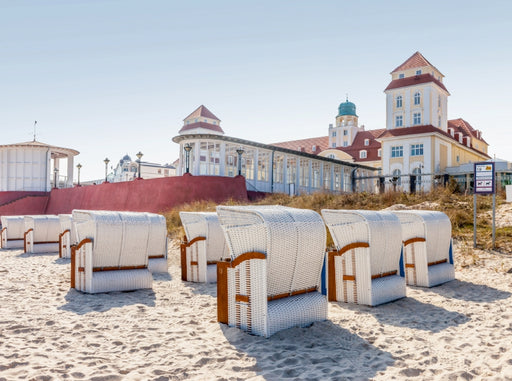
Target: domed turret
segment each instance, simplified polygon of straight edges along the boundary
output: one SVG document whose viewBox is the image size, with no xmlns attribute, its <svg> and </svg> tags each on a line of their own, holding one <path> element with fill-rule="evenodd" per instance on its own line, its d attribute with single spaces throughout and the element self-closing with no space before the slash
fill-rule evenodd
<svg viewBox="0 0 512 381">
<path fill-rule="evenodd" d="M 355 116 L 357 117 L 356 110 L 356 105 L 353 103 L 348 101 L 348 97 L 346 100 L 347 101 L 340 104 L 338 110 L 339 111 L 338 116 L 344 116 L 348 115 Z"/>
</svg>

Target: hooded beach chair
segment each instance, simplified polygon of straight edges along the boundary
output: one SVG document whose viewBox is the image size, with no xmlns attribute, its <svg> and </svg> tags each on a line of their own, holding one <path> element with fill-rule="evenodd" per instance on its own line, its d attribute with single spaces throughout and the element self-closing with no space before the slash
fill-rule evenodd
<svg viewBox="0 0 512 381">
<path fill-rule="evenodd" d="M 403 246 L 402 262 L 407 284 L 415 286 L 432 287 L 455 279 L 454 265 L 452 252 L 451 223 L 447 215 L 441 212 L 435 211 L 407 210 L 394 212 L 400 220 L 401 226 Z"/>
<path fill-rule="evenodd" d="M 25 230 L 24 237 L 24 251 L 27 253 L 39 253 L 58 252 L 59 248 L 60 220 L 57 215 L 33 215 L 24 217 Z"/>
<path fill-rule="evenodd" d="M 297 326 L 307 326 L 317 321 L 321 321 L 327 319 L 327 298 L 320 292 L 321 284 L 321 276 L 326 240 L 325 226 L 319 214 L 313 211 L 276 206 L 218 206 L 217 211 L 231 255 L 230 261 L 219 262 L 217 266 L 218 273 L 217 282 L 218 321 L 243 330 L 255 335 L 268 337 L 281 330 Z"/>
<path fill-rule="evenodd" d="M 390 212 L 353 210 L 322 210 L 321 213 L 330 232 L 337 250 L 327 253 L 326 262 L 326 278 L 328 300 L 361 304 L 373 306 L 392 301 L 406 296 L 406 286 L 405 279 L 400 271 L 401 239 L 401 226 L 397 216 Z"/>
<path fill-rule="evenodd" d="M 60 214 L 59 217 L 61 227 L 59 237 L 59 257 L 64 258 L 71 258 L 71 246 L 77 244 L 76 236 L 76 232 L 73 226 L 72 214 Z"/>
<path fill-rule="evenodd" d="M 147 250 L 148 254 L 148 268 L 151 273 L 168 273 L 167 252 L 168 247 L 167 244 L 167 226 L 165 217 L 162 215 L 151 213 L 145 213 L 149 222 L 149 229 L 148 246 Z"/>
<path fill-rule="evenodd" d="M 1 216 L 1 223 L 2 227 L 1 232 L 1 247 L 5 249 L 18 249 L 24 247 L 24 235 L 25 229 L 24 216 Z"/>
<path fill-rule="evenodd" d="M 214 212 L 180 212 L 180 216 L 186 235 L 181 245 L 181 260 L 182 280 L 194 282 L 216 282 L 217 276 L 217 262 L 228 257 L 228 249 L 224 238 L 224 234 L 219 222 L 218 215 Z"/>
<path fill-rule="evenodd" d="M 71 264 L 71 287 L 83 292 L 92 293 L 134 290 L 146 288 L 152 288 L 152 275 L 148 269 L 148 242 L 150 235 L 150 220 L 146 213 L 139 213 L 104 211 L 96 211 L 74 210 L 72 214 L 77 236 L 78 244 L 72 251 Z"/>
</svg>

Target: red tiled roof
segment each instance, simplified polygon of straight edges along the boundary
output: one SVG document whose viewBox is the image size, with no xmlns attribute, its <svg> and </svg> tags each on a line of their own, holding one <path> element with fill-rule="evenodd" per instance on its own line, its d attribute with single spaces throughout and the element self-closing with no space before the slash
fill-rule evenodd
<svg viewBox="0 0 512 381">
<path fill-rule="evenodd" d="M 329 148 L 329 136 L 323 136 L 321 137 L 311 138 L 289 141 L 276 143 L 272 143 L 271 145 L 279 147 L 308 153 L 313 154 L 317 154 L 324 150 Z M 314 152 L 311 148 L 316 145 L 316 149 Z"/>
<path fill-rule="evenodd" d="M 460 142 L 448 133 L 438 128 L 431 125 L 421 125 L 423 126 L 405 127 L 387 130 L 378 137 L 380 138 L 393 137 L 410 135 L 432 133 L 437 133 L 447 137 L 457 142 Z M 487 157 L 491 157 L 489 155 L 475 148 L 471 144 L 471 149 Z"/>
<path fill-rule="evenodd" d="M 209 123 L 201 122 L 197 122 L 195 123 L 187 124 L 182 127 L 178 133 L 180 134 L 183 132 L 194 129 L 198 128 L 202 128 L 218 132 L 219 132 L 223 134 L 225 133 L 219 125 L 214 125 Z"/>
<path fill-rule="evenodd" d="M 358 132 L 354 140 L 352 145 L 347 147 L 337 147 L 335 148 L 342 151 L 352 156 L 356 162 L 363 162 L 380 160 L 381 159 L 378 155 L 378 151 L 381 147 L 381 143 L 374 139 L 383 133 L 386 129 L 374 129 L 376 130 L 360 131 Z M 360 150 L 367 150 L 367 158 L 360 158 Z M 365 146 L 364 143 L 365 139 L 369 139 L 369 145 Z"/>
<path fill-rule="evenodd" d="M 415 76 L 392 80 L 389 84 L 384 91 L 404 87 L 416 85 L 424 83 L 433 82 L 443 89 L 448 92 L 443 83 L 436 79 L 431 74 L 427 73 L 428 74 L 423 74 Z"/>
<path fill-rule="evenodd" d="M 480 136 L 480 138 L 479 138 L 476 130 L 466 121 L 461 118 L 457 118 L 459 119 L 448 120 L 448 127 L 453 128 L 455 133 L 456 132 L 462 132 L 464 136 L 465 135 L 469 135 L 475 137 L 475 138 L 480 140 L 487 144 L 484 139 Z"/>
<path fill-rule="evenodd" d="M 398 71 L 401 71 L 409 69 L 422 67 L 426 66 L 430 66 L 434 68 L 438 71 L 440 71 L 428 61 L 421 53 L 417 51 L 403 63 L 393 70 L 391 73 L 394 73 Z"/>
<path fill-rule="evenodd" d="M 184 119 L 185 120 L 192 118 L 196 118 L 203 117 L 213 119 L 219 121 L 221 120 L 218 118 L 203 105 L 202 105 L 197 108 L 197 109 Z"/>
</svg>

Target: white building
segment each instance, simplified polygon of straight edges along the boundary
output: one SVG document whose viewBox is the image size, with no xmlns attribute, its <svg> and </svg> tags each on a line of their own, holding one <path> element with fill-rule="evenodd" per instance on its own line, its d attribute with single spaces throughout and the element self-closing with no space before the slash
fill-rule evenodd
<svg viewBox="0 0 512 381">
<path fill-rule="evenodd" d="M 50 191 L 52 187 L 73 187 L 73 158 L 80 153 L 72 149 L 53 146 L 33 140 L 35 141 L 14 144 L 0 145 L 0 191 L 39 191 L 46 192 Z M 61 159 L 66 159 L 66 174 L 61 173 Z"/>
<path fill-rule="evenodd" d="M 135 180 L 139 175 L 139 160 L 133 161 L 129 155 L 125 155 L 118 163 L 111 173 L 107 177 L 109 182 L 121 182 Z M 160 164 L 141 161 L 140 164 L 140 177 L 144 179 L 149 179 L 173 176 L 176 176 L 176 170 L 174 166 L 167 164 L 162 165 Z"/>
<path fill-rule="evenodd" d="M 180 152 L 178 176 L 188 172 L 193 175 L 228 176 L 232 177 L 240 174 L 245 177 L 248 191 L 302 194 L 323 191 L 334 192 L 375 191 L 375 181 L 371 179 L 354 182 L 355 177 L 365 177 L 374 175 L 375 168 L 312 154 L 274 145 L 270 145 L 227 136 L 220 126 L 220 120 L 204 106 L 201 106 L 184 119 L 184 124 L 173 141 L 180 144 Z"/>
</svg>

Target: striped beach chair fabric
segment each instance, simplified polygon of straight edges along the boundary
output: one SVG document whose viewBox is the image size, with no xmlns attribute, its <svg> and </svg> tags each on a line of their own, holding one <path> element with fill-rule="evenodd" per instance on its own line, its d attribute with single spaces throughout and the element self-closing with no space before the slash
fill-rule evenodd
<svg viewBox="0 0 512 381">
<path fill-rule="evenodd" d="M 241 329 L 255 335 L 268 337 L 281 330 L 297 326 L 304 326 L 327 319 L 327 299 L 320 291 L 322 270 L 326 239 L 325 226 L 319 214 L 313 211 L 276 206 L 217 206 L 217 212 L 224 232 L 231 256 L 229 260 L 217 263 L 217 272 L 218 321 Z"/>
<path fill-rule="evenodd" d="M 24 236 L 24 251 L 27 253 L 38 253 L 59 252 L 59 237 L 61 229 L 60 220 L 57 215 L 34 215 L 32 216 L 24 216 L 24 227 L 25 231 Z"/>
<path fill-rule="evenodd" d="M 432 287 L 455 279 L 451 234 L 451 222 L 445 213 L 434 211 L 409 210 L 394 212 L 400 221 L 401 225 L 403 247 L 402 264 L 406 279 L 407 285 L 426 287 Z"/>
<path fill-rule="evenodd" d="M 1 247 L 4 249 L 18 249 L 24 247 L 24 235 L 25 229 L 24 216 L 1 216 L 1 223 L 2 227 L 1 232 Z"/>
<path fill-rule="evenodd" d="M 78 245 L 72 250 L 71 265 L 71 287 L 83 292 L 92 293 L 134 290 L 146 288 L 152 288 L 152 275 L 148 268 L 148 242 L 150 235 L 150 220 L 146 213 L 117 212 L 109 211 L 94 211 L 74 210 L 72 214 L 77 236 Z"/>
<path fill-rule="evenodd" d="M 320 211 L 330 232 L 337 250 L 327 253 L 326 260 L 326 278 L 328 300 L 361 304 L 373 306 L 392 301 L 406 296 L 406 282 L 400 271 L 401 239 L 401 228 L 399 219 L 392 212 L 355 210 L 324 210 Z"/>
<path fill-rule="evenodd" d="M 180 212 L 180 216 L 186 235 L 181 245 L 181 260 L 182 280 L 194 282 L 217 282 L 217 262 L 229 256 L 228 250 L 222 229 L 219 222 L 218 215 L 214 212 Z"/>
</svg>

